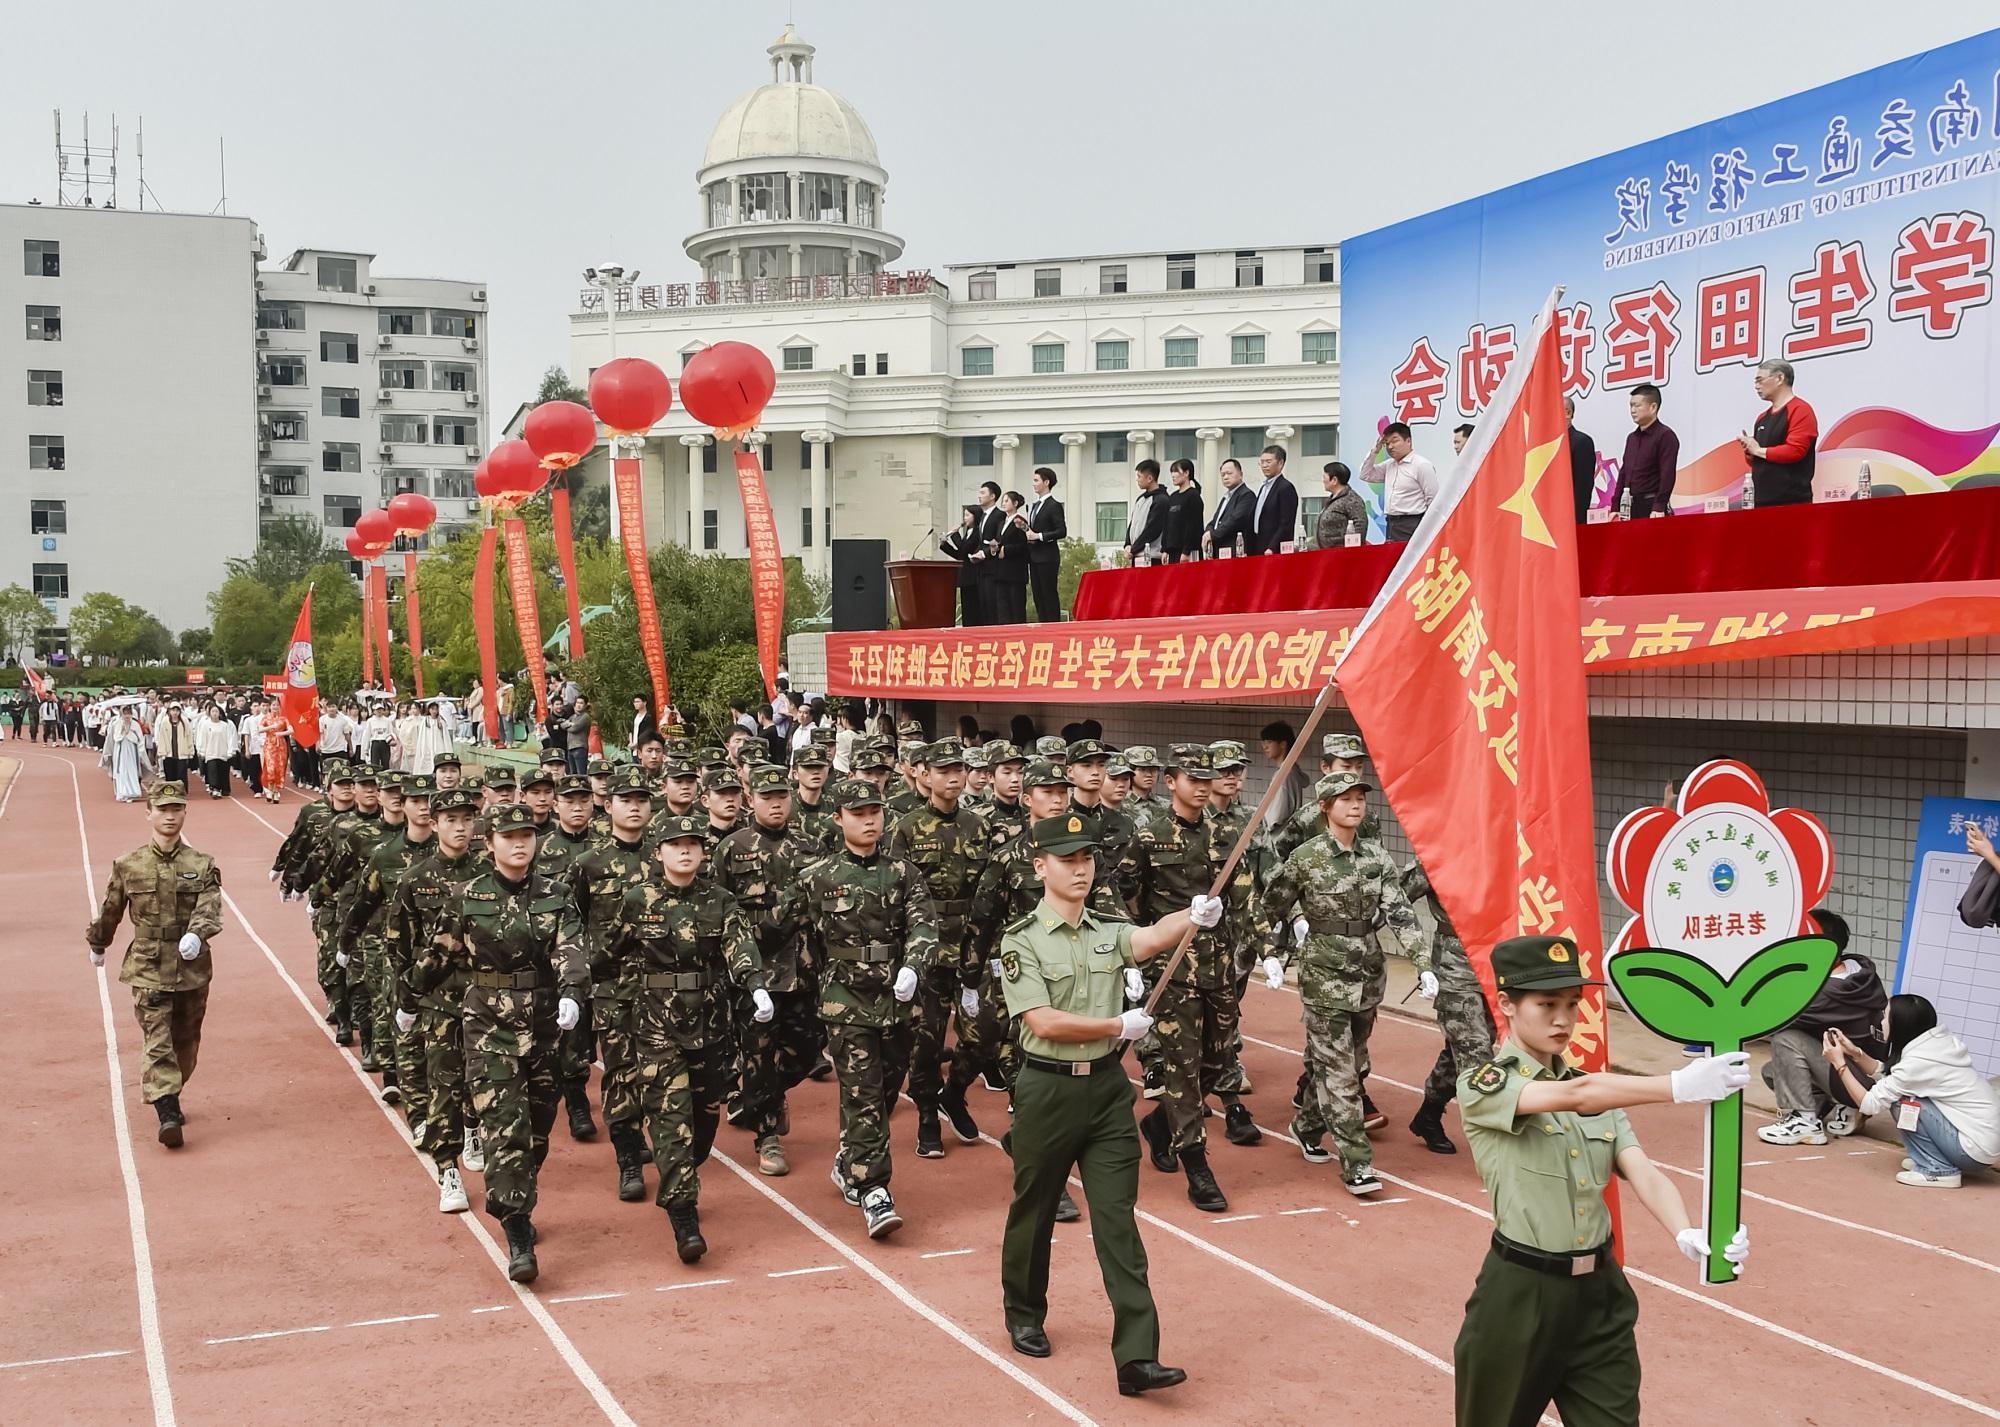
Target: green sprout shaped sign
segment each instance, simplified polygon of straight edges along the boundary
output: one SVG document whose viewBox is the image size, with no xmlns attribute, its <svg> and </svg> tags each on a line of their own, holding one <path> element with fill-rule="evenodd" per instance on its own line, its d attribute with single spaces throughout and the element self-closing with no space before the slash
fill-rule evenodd
<svg viewBox="0 0 2000 1427">
<path fill-rule="evenodd" d="M 1608 976 L 1633 1014 L 1658 1035 L 1722 1055 L 1783 1027 L 1802 1011 L 1826 980 L 1839 951 L 1810 918 L 1831 880 L 1831 843 L 1821 823 L 1798 808 L 1771 809 L 1768 792 L 1752 770 L 1736 760 L 1715 760 L 1693 770 L 1673 806 L 1640 808 L 1620 822 L 1607 848 L 1606 879 L 1633 915 L 1614 942 L 1607 960 Z M 1707 1245 L 1706 1282 L 1730 1283 L 1736 1276 L 1723 1251 L 1740 1227 L 1742 1096 L 1738 1093 L 1707 1108 L 1703 1227 Z"/>
</svg>

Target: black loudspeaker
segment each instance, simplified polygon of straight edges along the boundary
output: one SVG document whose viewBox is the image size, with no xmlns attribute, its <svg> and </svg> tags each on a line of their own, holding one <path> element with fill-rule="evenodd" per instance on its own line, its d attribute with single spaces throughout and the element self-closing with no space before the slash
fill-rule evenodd
<svg viewBox="0 0 2000 1427">
<path fill-rule="evenodd" d="M 836 539 L 831 542 L 831 627 L 836 632 L 881 630 L 888 625 L 888 588 L 885 567 L 890 545 L 886 539 Z"/>
</svg>

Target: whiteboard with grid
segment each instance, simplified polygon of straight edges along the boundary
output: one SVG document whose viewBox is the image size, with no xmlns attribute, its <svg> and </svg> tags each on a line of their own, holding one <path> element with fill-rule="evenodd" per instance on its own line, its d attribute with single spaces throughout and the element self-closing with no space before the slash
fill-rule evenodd
<svg viewBox="0 0 2000 1427">
<path fill-rule="evenodd" d="M 1924 995 L 1934 1003 L 1942 1025 L 1960 1037 L 1969 1048 L 1975 1065 L 1987 1076 L 2000 1075 L 2000 928 L 1969 929 L 1958 917 L 1957 906 L 1980 859 L 1964 851 L 1932 848 L 1919 853 L 1910 901 L 1897 991 Z"/>
</svg>

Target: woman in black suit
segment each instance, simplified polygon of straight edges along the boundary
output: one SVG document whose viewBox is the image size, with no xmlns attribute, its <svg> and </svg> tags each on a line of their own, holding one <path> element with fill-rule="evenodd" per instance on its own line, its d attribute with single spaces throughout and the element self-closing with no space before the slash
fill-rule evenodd
<svg viewBox="0 0 2000 1427">
<path fill-rule="evenodd" d="M 1010 491 L 1002 496 L 1001 503 L 1005 519 L 997 550 L 989 547 L 989 555 L 997 554 L 999 561 L 996 588 L 1002 624 L 1022 624 L 1027 622 L 1027 598 L 1030 579 L 1030 565 L 1025 498 L 1018 492 Z"/>
<path fill-rule="evenodd" d="M 1170 466 L 1171 489 L 1166 497 L 1165 518 L 1162 546 L 1167 562 L 1173 563 L 1192 558 L 1199 552 L 1204 525 L 1204 505 L 1201 488 L 1194 480 L 1192 461 L 1178 458 Z"/>
<path fill-rule="evenodd" d="M 962 507 L 961 526 L 939 541 L 939 551 L 959 565 L 956 582 L 961 608 L 960 624 L 964 626 L 978 623 L 980 595 L 973 566 L 969 558 L 972 551 L 978 548 L 977 531 L 980 514 L 978 506 L 968 504 Z"/>
</svg>

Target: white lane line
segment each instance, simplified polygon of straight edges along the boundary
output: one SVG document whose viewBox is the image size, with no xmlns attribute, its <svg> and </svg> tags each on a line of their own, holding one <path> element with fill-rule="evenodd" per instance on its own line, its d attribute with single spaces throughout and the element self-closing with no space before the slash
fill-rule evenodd
<svg viewBox="0 0 2000 1427">
<path fill-rule="evenodd" d="M 791 1270 L 766 1273 L 767 1277 L 773 1279 L 781 1279 L 800 1276 L 840 1271 L 842 1265 L 822 1265 Z"/>
<path fill-rule="evenodd" d="M 473 1314 L 485 1314 L 509 1311 L 511 1305 L 495 1305 L 476 1308 L 469 1311 Z"/>
<path fill-rule="evenodd" d="M 946 1251 L 938 1251 L 926 1253 L 919 1256 L 925 1260 L 946 1258 L 973 1254 L 975 1250 L 971 1248 L 962 1248 Z"/>
<path fill-rule="evenodd" d="M 614 1427 L 638 1427 L 539 1300 L 520 1285 L 508 1281 L 520 1306 L 533 1317 L 566 1365 Z M 331 1046 L 333 1033 L 302 989 L 226 890 L 221 895 L 226 906 L 304 1010 L 312 1026 Z M 355 1075 L 372 1103 L 425 1170 L 426 1182 L 432 1182 L 427 1158 L 417 1149 L 400 1114 L 377 1097 L 375 1085 L 354 1059 L 336 1051 L 341 1062 Z M 498 1272 L 505 1274 L 507 1260 L 476 1214 L 452 1215 L 476 1239 Z"/>
<path fill-rule="evenodd" d="M 1324 1206 L 1311 1206 L 1280 1211 L 1282 1216 L 1292 1216 L 1314 1214 L 1328 1212 Z"/>
<path fill-rule="evenodd" d="M 728 1279 L 712 1279 L 685 1283 L 679 1283 L 659 1286 L 653 1291 L 662 1292 L 668 1292 L 726 1285 L 733 1281 Z"/>
<path fill-rule="evenodd" d="M 607 1291 L 597 1293 L 570 1295 L 550 1298 L 545 1301 L 551 1305 L 600 1301 L 618 1299 L 627 1295 L 622 1291 Z"/>
<path fill-rule="evenodd" d="M 1262 1214 L 1252 1213 L 1250 1214 L 1234 1215 L 1216 1218 L 1208 1221 L 1217 1224 L 1224 1224 L 1249 1221 L 1261 1218 Z"/>
<path fill-rule="evenodd" d="M 331 1331 L 331 1325 L 313 1325 L 302 1327 L 269 1331 L 203 1340 L 205 1344 L 212 1346 L 244 1342 L 261 1341 L 305 1334 L 323 1333 Z"/>
<path fill-rule="evenodd" d="M 4 818 L 5 813 L 13 795 L 14 789 L 22 779 L 25 772 L 25 764 L 17 762 L 16 774 L 9 781 L 4 795 L 0 795 L 0 818 Z"/>
<path fill-rule="evenodd" d="M 109 1350 L 47 1358 L 0 1363 L 0 1370 L 9 1370 L 130 1356 L 131 1349 Z"/>
<path fill-rule="evenodd" d="M 1363 1209 L 1410 1202 L 1406 1197 L 1400 1196 L 1386 1199 L 1370 1197 L 1360 1198 L 1356 1206 Z"/>
<path fill-rule="evenodd" d="M 121 1088 L 122 1077 L 109 986 L 112 972 L 107 957 L 107 965 L 95 969 L 109 1080 L 109 1092 L 117 1152 L 127 1203 L 128 1231 L 132 1244 L 141 1336 L 156 1427 L 174 1427 L 176 1416 L 166 1366 L 145 1210 L 131 1142 L 131 1129 Z M 88 912 L 93 918 L 100 908 L 91 867 L 91 853 L 75 762 L 50 755 L 38 755 L 65 765 L 72 783 Z"/>
<path fill-rule="evenodd" d="M 432 1312 L 386 1317 L 352 1322 L 344 1326 L 351 1328 L 361 1328 L 390 1325 L 411 1322 L 434 1320 L 441 1316 L 437 1313 Z"/>
<path fill-rule="evenodd" d="M 784 1211 L 787 1215 L 879 1284 L 905 1306 L 1041 1400 L 1078 1427 L 1095 1427 L 1093 1419 L 1058 1393 L 962 1329 L 863 1256 L 726 1153 L 716 1149 L 710 1155 Z"/>
</svg>

